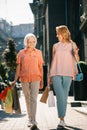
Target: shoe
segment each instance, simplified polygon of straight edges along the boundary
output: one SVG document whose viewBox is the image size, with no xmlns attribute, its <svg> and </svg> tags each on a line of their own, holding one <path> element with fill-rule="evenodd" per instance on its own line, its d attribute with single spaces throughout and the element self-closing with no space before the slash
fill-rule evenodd
<svg viewBox="0 0 87 130">
<path fill-rule="evenodd" d="M 38 130 L 37 125 L 33 124 L 30 129 L 31 130 Z"/>
<path fill-rule="evenodd" d="M 63 127 L 63 129 L 66 125 L 64 121 L 62 120 L 61 119 L 58 125 L 58 127 Z"/>
<path fill-rule="evenodd" d="M 34 121 L 31 121 L 33 125 L 37 125 L 37 123 L 34 119 Z"/>
<path fill-rule="evenodd" d="M 37 125 L 37 122 L 36 121 L 28 120 L 27 126 L 30 127 L 34 125 L 38 126 Z"/>
<path fill-rule="evenodd" d="M 31 127 L 33 125 L 31 120 L 28 120 L 27 125 L 29 127 Z"/>
</svg>

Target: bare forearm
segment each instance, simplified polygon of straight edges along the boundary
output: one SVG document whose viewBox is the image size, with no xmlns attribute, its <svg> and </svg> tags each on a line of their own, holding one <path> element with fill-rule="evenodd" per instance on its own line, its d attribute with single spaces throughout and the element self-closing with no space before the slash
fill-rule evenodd
<svg viewBox="0 0 87 130">
<path fill-rule="evenodd" d="M 76 53 L 75 58 L 77 62 L 77 64 L 80 60 L 80 58 L 78 54 L 77 55 Z"/>
<path fill-rule="evenodd" d="M 41 65 L 40 69 L 41 77 L 40 85 L 39 89 L 42 89 L 43 87 L 43 67 Z"/>
<path fill-rule="evenodd" d="M 18 65 L 16 69 L 16 71 L 14 81 L 16 82 L 18 80 L 20 72 L 20 65 Z"/>
<path fill-rule="evenodd" d="M 41 75 L 41 79 L 43 82 L 43 67 L 41 65 L 40 69 Z"/>
</svg>

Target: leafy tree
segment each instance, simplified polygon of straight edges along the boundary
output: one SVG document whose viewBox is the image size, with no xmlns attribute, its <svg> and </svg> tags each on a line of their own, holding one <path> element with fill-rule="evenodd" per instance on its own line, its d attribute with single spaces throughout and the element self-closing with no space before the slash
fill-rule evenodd
<svg viewBox="0 0 87 130">
<path fill-rule="evenodd" d="M 17 53 L 16 49 L 16 45 L 13 39 L 10 38 L 7 43 L 7 48 L 4 50 L 3 55 L 4 58 L 8 67 L 9 67 L 11 71 L 14 71 L 16 68 L 16 64 L 17 66 L 16 61 L 16 57 Z"/>
<path fill-rule="evenodd" d="M 7 68 L 5 64 L 5 63 L 0 62 L 0 81 L 2 82 L 6 82 L 8 78 L 8 73 Z"/>
<path fill-rule="evenodd" d="M 5 61 L 6 65 L 8 69 L 9 80 L 13 80 L 15 70 L 17 65 L 16 62 L 17 51 L 16 50 L 16 44 L 12 38 L 9 38 L 7 42 L 7 47 L 4 51 L 2 55 Z"/>
</svg>

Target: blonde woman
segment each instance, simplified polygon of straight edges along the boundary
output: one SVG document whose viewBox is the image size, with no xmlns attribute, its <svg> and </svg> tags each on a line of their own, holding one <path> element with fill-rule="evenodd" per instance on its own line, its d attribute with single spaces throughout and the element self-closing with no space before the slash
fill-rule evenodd
<svg viewBox="0 0 87 130">
<path fill-rule="evenodd" d="M 43 87 L 43 66 L 44 60 L 43 62 L 42 52 L 39 50 L 35 48 L 37 41 L 37 39 L 35 35 L 30 33 L 26 35 L 24 39 L 24 43 L 25 47 L 24 49 L 20 50 L 17 56 L 17 65 L 18 63 L 17 67 L 14 81 L 12 83 L 13 87 L 20 76 L 20 80 L 22 85 L 22 89 L 24 93 L 26 104 L 28 116 L 28 127 L 32 127 L 36 128 L 37 127 L 36 116 L 37 102 L 37 98 L 39 89 L 42 89 Z"/>
<path fill-rule="evenodd" d="M 72 80 L 73 79 L 74 81 L 76 73 L 78 72 L 77 69 L 76 67 L 75 69 L 75 62 L 74 58 L 72 54 L 72 44 L 73 42 L 74 54 L 74 55 L 78 63 L 79 59 L 78 50 L 79 50 L 75 42 L 72 41 L 71 38 L 69 29 L 64 25 L 60 25 L 62 26 L 57 26 L 56 29 L 56 35 L 58 39 L 59 42 L 53 45 L 53 50 L 52 55 L 53 55 L 50 71 L 50 75 L 49 82 L 52 83 L 53 83 L 53 87 L 56 95 L 57 100 L 57 104 L 58 116 L 60 119 L 60 123 L 59 121 L 58 127 L 65 127 L 65 123 L 64 118 L 66 114 L 67 102 L 68 94 Z"/>
</svg>

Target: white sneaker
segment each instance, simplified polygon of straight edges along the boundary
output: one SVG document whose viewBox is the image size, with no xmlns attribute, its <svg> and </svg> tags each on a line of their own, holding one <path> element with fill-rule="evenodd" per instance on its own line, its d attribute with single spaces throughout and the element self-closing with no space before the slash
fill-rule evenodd
<svg viewBox="0 0 87 130">
<path fill-rule="evenodd" d="M 37 122 L 35 121 L 31 121 L 33 125 L 37 125 Z"/>
<path fill-rule="evenodd" d="M 65 127 L 66 125 L 64 121 L 63 120 L 59 120 L 61 121 L 59 122 L 58 127 Z"/>
<path fill-rule="evenodd" d="M 30 127 L 34 125 L 36 125 L 37 127 L 37 122 L 36 121 L 28 120 L 27 125 L 29 127 Z"/>
<path fill-rule="evenodd" d="M 32 121 L 30 120 L 28 120 L 27 125 L 29 127 L 33 126 L 32 125 Z"/>
</svg>

